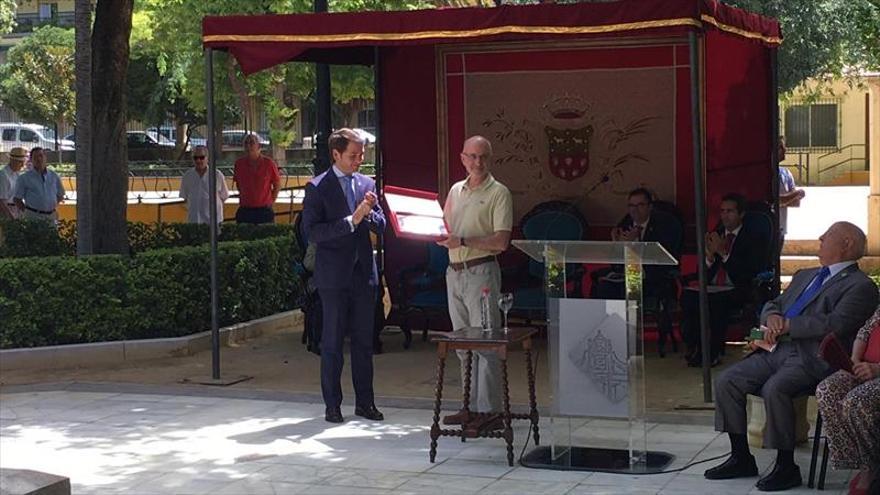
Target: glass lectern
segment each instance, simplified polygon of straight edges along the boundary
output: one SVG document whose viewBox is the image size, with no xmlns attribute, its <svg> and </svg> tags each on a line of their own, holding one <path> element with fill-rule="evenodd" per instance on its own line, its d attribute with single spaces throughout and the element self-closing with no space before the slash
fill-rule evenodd
<svg viewBox="0 0 880 495">
<path fill-rule="evenodd" d="M 522 459 L 525 466 L 558 469 L 649 473 L 661 470 L 674 459 L 671 454 L 649 451 L 647 445 L 642 308 L 642 265 L 676 265 L 677 261 L 657 242 L 610 242 L 588 241 L 514 240 L 511 244 L 545 265 L 544 286 L 547 302 L 548 340 L 552 402 L 550 409 L 551 445 L 536 448 Z M 613 271 L 607 282 L 625 285 L 625 300 L 575 299 L 566 294 L 566 266 L 573 263 L 606 263 L 623 265 L 622 271 Z M 603 445 L 587 447 L 586 443 Z"/>
</svg>

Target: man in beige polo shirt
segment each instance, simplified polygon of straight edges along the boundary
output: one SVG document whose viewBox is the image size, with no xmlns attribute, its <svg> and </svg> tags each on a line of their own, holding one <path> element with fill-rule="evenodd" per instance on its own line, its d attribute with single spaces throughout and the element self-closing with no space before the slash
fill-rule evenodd
<svg viewBox="0 0 880 495">
<path fill-rule="evenodd" d="M 484 288 L 488 288 L 490 305 L 489 323 L 492 328 L 499 327 L 500 315 L 497 305 L 501 284 L 501 272 L 495 256 L 506 250 L 509 245 L 513 215 L 511 194 L 507 187 L 495 180 L 489 171 L 492 153 L 491 143 L 483 136 L 473 136 L 466 140 L 460 157 L 469 177 L 453 185 L 447 197 L 444 209 L 444 217 L 450 231 L 449 237 L 437 243 L 448 248 L 450 263 L 446 276 L 450 318 L 454 330 L 481 326 L 481 295 Z M 471 412 L 501 411 L 502 406 L 501 398 L 500 365 L 495 354 L 474 352 L 470 400 Z M 460 424 L 469 420 L 460 412 L 444 418 L 444 424 Z M 461 364 L 463 385 L 466 359 L 466 351 L 457 351 Z"/>
</svg>

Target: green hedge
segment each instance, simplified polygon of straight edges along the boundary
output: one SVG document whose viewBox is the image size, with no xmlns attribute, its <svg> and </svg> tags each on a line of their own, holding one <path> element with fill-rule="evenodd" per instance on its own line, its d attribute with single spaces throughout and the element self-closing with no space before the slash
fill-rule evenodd
<svg viewBox="0 0 880 495">
<path fill-rule="evenodd" d="M 38 256 L 53 256 L 74 255 L 76 251 L 76 221 L 60 221 L 57 230 L 45 222 L 37 220 L 21 220 L 12 222 L 0 219 L 0 258 Z M 154 223 L 128 222 L 129 249 L 131 253 L 138 253 L 156 249 L 206 244 L 209 240 L 209 230 L 207 225 L 183 223 Z M 224 223 L 221 227 L 218 239 L 222 242 L 260 239 L 284 235 L 292 235 L 293 230 L 290 224 L 265 224 L 259 225 Z"/>
<path fill-rule="evenodd" d="M 130 257 L 113 255 L 82 257 L 36 257 L 0 260 L 0 349 L 102 341 L 182 336 L 204 331 L 210 327 L 210 282 L 208 245 L 147 251 Z M 260 240 L 223 242 L 219 247 L 220 325 L 224 326 L 269 315 L 292 308 L 301 288 L 293 267 L 296 245 L 292 236 L 277 236 Z"/>
</svg>

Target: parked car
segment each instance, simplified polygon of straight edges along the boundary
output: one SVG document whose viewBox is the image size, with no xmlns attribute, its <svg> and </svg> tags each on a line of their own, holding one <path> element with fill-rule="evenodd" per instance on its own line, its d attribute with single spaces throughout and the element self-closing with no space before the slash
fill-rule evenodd
<svg viewBox="0 0 880 495">
<path fill-rule="evenodd" d="M 12 148 L 17 147 L 21 147 L 29 150 L 35 147 L 40 147 L 54 151 L 56 147 L 54 131 L 48 127 L 37 124 L 15 123 L 0 123 L 0 151 L 8 151 Z M 58 144 L 62 151 L 71 151 L 75 149 L 74 142 L 64 139 L 60 139 Z"/>
<path fill-rule="evenodd" d="M 177 130 L 176 126 L 160 126 L 158 129 L 154 127 L 147 129 L 148 132 L 157 133 L 164 137 L 176 145 L 177 141 Z M 189 148 L 200 145 L 204 147 L 207 143 L 206 138 L 202 136 L 194 130 L 190 132 Z M 185 139 L 184 135 L 181 139 Z"/>
<path fill-rule="evenodd" d="M 127 141 L 129 149 L 170 148 L 174 148 L 175 144 L 163 136 L 155 132 L 147 131 L 127 131 Z"/>
<path fill-rule="evenodd" d="M 260 140 L 260 144 L 263 146 L 267 146 L 271 144 L 268 133 L 264 132 L 250 132 L 242 130 L 224 130 L 222 133 L 223 147 L 235 147 L 242 148 L 244 139 L 249 134 L 257 134 Z"/>
</svg>

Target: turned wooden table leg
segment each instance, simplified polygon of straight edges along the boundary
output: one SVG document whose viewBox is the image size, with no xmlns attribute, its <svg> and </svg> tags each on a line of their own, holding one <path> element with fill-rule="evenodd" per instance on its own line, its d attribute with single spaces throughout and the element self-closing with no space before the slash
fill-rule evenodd
<svg viewBox="0 0 880 495">
<path fill-rule="evenodd" d="M 431 463 L 435 462 L 437 447 L 437 440 L 441 435 L 440 426 L 439 426 L 443 386 L 445 365 L 447 351 L 447 347 L 445 343 L 441 343 L 438 347 L 437 382 L 435 390 L 435 397 L 432 426 L 430 432 L 430 447 L 429 458 Z"/>
<path fill-rule="evenodd" d="M 534 367 L 531 355 L 531 339 L 524 341 L 524 346 L 527 369 L 529 400 L 529 416 L 533 430 L 535 446 L 540 445 L 539 423 L 538 425 L 539 417 L 536 403 L 535 380 Z"/>
<path fill-rule="evenodd" d="M 507 361 L 506 356 L 500 360 L 501 364 L 503 395 L 503 416 L 504 426 L 503 437 L 507 444 L 507 456 L 509 466 L 513 466 L 514 457 L 513 450 L 513 434 L 511 424 L 510 397 L 509 395 L 508 376 Z"/>
<path fill-rule="evenodd" d="M 470 417 L 470 404 L 471 386 L 473 363 L 473 351 L 469 350 L 466 353 L 466 358 L 464 380 L 463 386 L 462 411 L 464 412 L 461 425 L 463 431 L 466 427 Z M 461 437 L 461 442 L 465 442 L 466 440 L 463 434 Z"/>
</svg>

